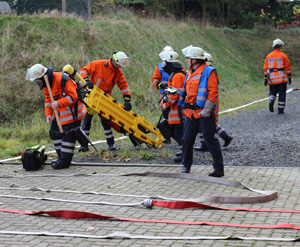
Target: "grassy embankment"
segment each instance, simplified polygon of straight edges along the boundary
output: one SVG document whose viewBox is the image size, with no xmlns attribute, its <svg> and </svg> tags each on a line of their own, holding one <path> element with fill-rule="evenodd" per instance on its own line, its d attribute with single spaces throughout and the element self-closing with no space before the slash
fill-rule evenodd
<svg viewBox="0 0 300 247">
<path fill-rule="evenodd" d="M 66 18 L 51 15 L 21 16 L 0 16 L 1 49 L 0 84 L 0 159 L 13 156 L 25 148 L 38 143 L 50 143 L 48 136 L 49 127 L 45 121 L 43 105 L 43 94 L 34 83 L 24 80 L 27 68 L 36 63 L 41 63 L 46 66 L 52 67 L 56 70 L 61 70 L 65 64 L 70 64 L 78 70 L 86 64 L 94 60 L 109 58 L 114 51 L 123 50 L 130 58 L 130 66 L 123 69 L 132 94 L 133 110 L 155 126 L 160 114 L 158 102 L 158 93 L 151 84 L 151 77 L 156 64 L 160 62 L 158 54 L 165 45 L 170 45 L 180 54 L 184 66 L 187 67 L 181 52 L 182 48 L 190 45 L 199 46 L 211 53 L 220 78 L 220 111 L 244 104 L 263 97 L 267 97 L 268 91 L 263 85 L 263 78 L 262 69 L 265 57 L 271 50 L 272 41 L 279 36 L 286 43 L 284 50 L 289 56 L 293 67 L 294 77 L 298 77 L 298 73 L 300 65 L 299 30 L 286 30 L 282 31 L 265 29 L 257 30 L 234 30 L 226 28 L 222 29 L 204 26 L 200 23 L 189 20 L 180 22 L 162 19 L 151 19 L 139 18 L 127 11 L 122 11 L 117 14 L 96 17 L 90 22 L 70 17 Z M 92 141 L 105 138 L 98 118 L 94 118 L 91 137 Z M 119 90 L 116 86 L 112 95 L 123 103 Z M 259 107 L 266 104 L 262 103 L 250 107 Z M 147 151 L 144 151 L 143 157 L 147 157 Z M 126 155 L 131 155 L 129 150 Z"/>
</svg>

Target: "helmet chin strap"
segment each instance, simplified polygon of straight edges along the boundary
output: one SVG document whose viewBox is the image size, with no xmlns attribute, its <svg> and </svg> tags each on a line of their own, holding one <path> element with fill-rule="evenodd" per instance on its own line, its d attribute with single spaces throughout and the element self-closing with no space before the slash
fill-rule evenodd
<svg viewBox="0 0 300 247">
<path fill-rule="evenodd" d="M 190 69 L 193 69 L 193 66 L 199 63 L 199 65 L 196 69 L 200 67 L 203 62 L 202 62 L 199 60 L 195 59 L 191 59 L 191 64 Z M 192 63 L 192 60 L 196 60 L 196 62 L 194 63 Z"/>
</svg>

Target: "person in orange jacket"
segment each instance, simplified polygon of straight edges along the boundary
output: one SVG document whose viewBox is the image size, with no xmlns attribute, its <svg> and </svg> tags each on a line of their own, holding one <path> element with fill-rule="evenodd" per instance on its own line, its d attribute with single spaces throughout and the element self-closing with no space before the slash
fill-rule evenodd
<svg viewBox="0 0 300 247">
<path fill-rule="evenodd" d="M 86 109 L 84 105 L 78 98 L 76 90 L 77 86 L 67 75 L 67 79 L 64 88 L 62 88 L 62 84 L 63 72 L 54 72 L 52 68 L 47 68 L 40 64 L 36 64 L 27 70 L 26 79 L 31 81 L 35 81 L 41 89 L 43 89 L 45 97 L 45 111 L 47 123 L 51 125 L 49 133 L 54 145 L 58 157 L 57 161 L 51 163 L 51 166 L 55 169 L 60 169 L 69 168 L 74 154 L 76 139 L 73 129 L 80 126 L 80 122 L 84 117 L 86 113 Z M 57 121 L 53 116 L 54 110 L 57 110 L 64 133 L 60 133 Z M 47 76 L 49 81 L 54 102 L 51 102 L 51 98 L 48 89 L 46 85 L 45 76 Z M 75 116 L 76 112 L 75 108 L 77 108 L 77 115 Z"/>
<path fill-rule="evenodd" d="M 177 94 L 168 94 L 168 96 L 163 98 L 162 105 L 162 110 L 166 112 L 166 109 L 170 109 L 168 112 L 168 123 L 172 132 L 172 136 L 179 146 L 183 145 L 182 144 L 182 136 L 185 113 L 184 115 L 185 109 L 177 105 L 178 100 L 180 96 Z M 168 88 L 173 88 L 173 90 L 182 90 L 184 83 L 186 74 L 185 70 L 180 62 L 179 55 L 175 52 L 169 51 L 165 51 L 159 54 L 162 60 L 162 70 L 169 74 L 168 84 Z M 181 157 L 181 151 L 180 155 L 174 159 L 174 162 L 181 162 L 182 158 Z"/>
<path fill-rule="evenodd" d="M 183 131 L 183 140 L 182 151 L 183 157 L 182 161 L 183 165 L 182 173 L 189 173 L 193 162 L 193 147 L 200 127 L 205 140 L 205 142 L 213 160 L 213 172 L 209 173 L 209 176 L 218 177 L 224 176 L 224 167 L 222 151 L 218 140 L 215 135 L 216 131 L 216 116 L 218 113 L 218 103 L 219 99 L 218 78 L 215 68 L 209 66 L 205 63 L 204 52 L 202 48 L 198 47 L 193 47 L 192 45 L 182 49 L 182 51 L 189 68 L 190 69 L 186 77 L 185 84 L 178 103 L 179 106 L 184 105 L 186 109 L 185 112 L 185 119 Z"/>
<path fill-rule="evenodd" d="M 230 136 L 225 129 L 222 128 L 218 122 L 218 116 L 216 116 L 216 134 L 221 137 L 224 141 L 224 147 L 226 147 L 230 144 L 233 139 L 234 138 Z M 205 143 L 203 135 L 200 130 L 199 134 L 200 142 L 201 145 L 194 148 L 195 151 L 204 151 L 202 152 L 208 151 L 207 147 Z M 213 66 L 213 59 L 212 55 L 206 52 L 204 52 L 204 57 L 206 60 L 206 64 L 210 65 L 208 66 Z"/>
<path fill-rule="evenodd" d="M 131 95 L 129 91 L 127 82 L 120 68 L 129 65 L 129 59 L 125 53 L 121 51 L 113 53 L 111 58 L 107 60 L 97 60 L 90 63 L 80 69 L 80 74 L 82 78 L 86 80 L 87 86 L 91 89 L 95 86 L 99 88 L 110 95 L 115 85 L 117 85 L 121 91 L 125 102 L 124 104 L 125 110 L 130 111 L 132 107 L 131 102 Z M 106 140 L 109 147 L 109 151 L 113 151 L 116 150 L 113 133 L 112 129 L 107 120 L 101 117 L 101 123 L 104 129 L 105 135 Z M 90 132 L 91 124 L 93 116 L 87 113 L 84 119 L 82 127 L 85 133 L 89 136 Z M 80 152 L 85 152 L 89 150 L 89 146 L 81 146 L 79 149 Z"/>
<path fill-rule="evenodd" d="M 165 95 L 164 90 L 165 89 L 168 87 L 168 83 L 169 75 L 168 73 L 162 70 L 162 62 L 155 67 L 152 78 L 152 83 L 155 88 L 155 89 L 159 90 L 160 94 L 160 104 L 162 108 L 163 102 L 162 104 L 162 99 Z M 163 118 L 167 120 L 168 118 L 168 114 L 170 110 L 169 108 L 164 109 L 160 108 L 162 109 L 162 114 Z M 160 54 L 164 52 L 174 52 L 174 49 L 170 46 L 165 46 L 162 50 Z M 168 144 L 171 143 L 171 139 L 165 139 L 164 142 Z"/>
<path fill-rule="evenodd" d="M 265 61 L 263 71 L 264 69 L 264 78 L 265 76 L 264 84 L 265 86 L 269 85 L 269 111 L 274 113 L 274 101 L 275 103 L 277 93 L 279 94 L 278 103 L 278 113 L 283 115 L 285 107 L 287 83 L 291 84 L 292 82 L 291 76 L 292 72 L 291 65 L 289 59 L 287 55 L 281 51 L 281 48 L 284 44 L 284 42 L 278 38 L 273 41 L 273 46 L 272 44 L 273 51 L 267 55 Z"/>
</svg>

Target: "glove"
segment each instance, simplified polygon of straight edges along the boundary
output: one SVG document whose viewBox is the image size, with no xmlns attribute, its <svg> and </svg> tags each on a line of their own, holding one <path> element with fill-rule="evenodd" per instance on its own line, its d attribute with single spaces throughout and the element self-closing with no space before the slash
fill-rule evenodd
<svg viewBox="0 0 300 247">
<path fill-rule="evenodd" d="M 211 112 L 215 103 L 209 100 L 206 100 L 205 105 L 203 109 L 199 114 L 199 116 L 205 117 L 209 117 L 211 116 Z"/>
<path fill-rule="evenodd" d="M 85 78 L 86 84 L 89 89 L 92 89 L 94 86 L 94 84 L 87 78 Z"/>
<path fill-rule="evenodd" d="M 288 84 L 290 85 L 292 82 L 292 80 L 291 76 L 288 76 Z"/>
<path fill-rule="evenodd" d="M 268 84 L 268 80 L 266 78 L 264 81 L 264 85 L 267 86 Z"/>
<path fill-rule="evenodd" d="M 125 95 L 124 98 L 125 101 L 124 106 L 124 110 L 129 111 L 132 109 L 132 106 L 130 102 L 131 100 L 131 96 L 129 95 Z"/>
<path fill-rule="evenodd" d="M 157 88 L 162 89 L 163 90 L 167 88 L 167 85 L 163 84 L 162 82 L 158 81 L 156 84 Z"/>
</svg>

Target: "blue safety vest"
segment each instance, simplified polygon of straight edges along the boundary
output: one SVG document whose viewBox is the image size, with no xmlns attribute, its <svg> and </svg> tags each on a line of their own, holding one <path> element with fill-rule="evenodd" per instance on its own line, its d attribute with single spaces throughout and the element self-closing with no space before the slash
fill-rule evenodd
<svg viewBox="0 0 300 247">
<path fill-rule="evenodd" d="M 159 63 L 158 66 L 159 71 L 161 75 L 161 81 L 159 81 L 165 84 L 168 84 L 169 74 L 162 70 L 162 63 Z M 163 89 L 159 89 L 160 93 L 163 94 L 164 94 L 164 90 Z"/>
<path fill-rule="evenodd" d="M 195 75 L 193 78 L 194 79 L 198 79 L 200 80 L 198 88 L 197 96 L 196 101 L 196 105 L 202 108 L 204 108 L 206 100 L 207 100 L 207 82 L 210 75 L 213 70 L 217 70 L 214 67 L 210 66 L 206 66 L 203 70 L 202 74 L 200 75 Z M 184 90 L 181 94 L 178 102 L 178 106 L 184 107 L 185 102 L 186 90 L 186 80 L 190 78 L 189 73 L 186 76 L 184 84 Z M 216 109 L 216 103 L 213 108 L 214 109 Z M 199 78 L 194 78 L 197 77 L 198 77 L 199 76 Z M 219 85 L 219 80 L 218 83 Z"/>
</svg>

